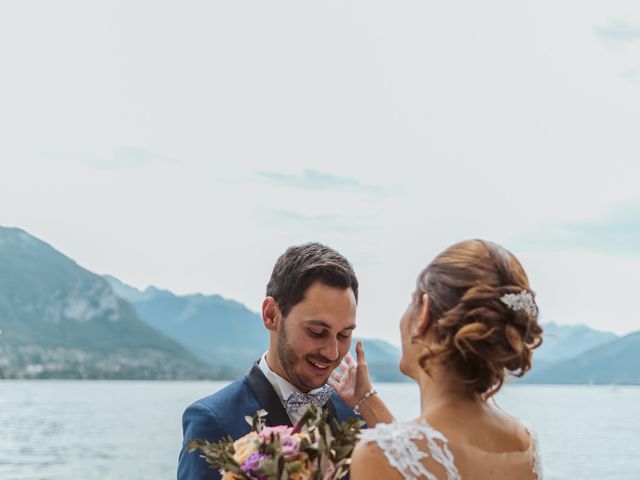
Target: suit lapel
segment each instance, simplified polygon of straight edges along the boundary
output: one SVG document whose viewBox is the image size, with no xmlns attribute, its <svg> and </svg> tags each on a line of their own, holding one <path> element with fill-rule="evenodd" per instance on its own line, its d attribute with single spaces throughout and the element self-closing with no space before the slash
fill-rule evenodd
<svg viewBox="0 0 640 480">
<path fill-rule="evenodd" d="M 336 408 L 333 402 L 333 394 L 332 396 L 327 403 L 325 407 L 328 409 L 328 420 L 330 423 L 333 418 L 334 418 L 339 421 L 337 414 Z"/>
<path fill-rule="evenodd" d="M 248 385 L 255 395 L 261 407 L 269 413 L 265 421 L 269 426 L 284 425 L 292 426 L 291 421 L 283 406 L 281 401 L 270 383 L 265 376 L 256 362 L 249 373 L 245 376 Z"/>
</svg>

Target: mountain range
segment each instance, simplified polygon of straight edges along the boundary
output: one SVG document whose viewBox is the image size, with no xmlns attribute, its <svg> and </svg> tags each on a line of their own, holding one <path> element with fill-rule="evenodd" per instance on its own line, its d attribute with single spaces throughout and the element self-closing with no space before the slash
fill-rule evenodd
<svg viewBox="0 0 640 480">
<path fill-rule="evenodd" d="M 637 332 L 599 344 L 572 357 L 549 363 L 535 369 L 522 380 L 527 383 L 564 384 L 627 384 L 640 385 L 640 332 Z"/>
<path fill-rule="evenodd" d="M 100 276 L 88 271 L 46 243 L 17 228 L 0 227 L 0 378 L 107 378 L 226 379 L 242 374 L 268 347 L 268 335 L 259 315 L 238 302 L 215 295 L 180 295 L 151 286 L 141 291 L 111 276 Z M 621 337 L 609 332 L 597 331 L 583 325 L 571 326 L 546 323 L 544 343 L 534 354 L 534 369 L 520 381 L 528 383 L 640 383 L 640 332 Z M 380 339 L 362 339 L 373 381 L 408 381 L 397 369 L 401 353 L 398 347 Z"/>
<path fill-rule="evenodd" d="M 616 334 L 592 329 L 584 325 L 559 325 L 552 322 L 544 323 L 544 342 L 535 352 L 535 358 L 538 363 L 550 364 L 556 362 L 573 358 L 590 349 L 617 339 L 619 338 Z"/>
<path fill-rule="evenodd" d="M 131 304 L 117 296 L 105 279 L 84 269 L 46 243 L 17 228 L 0 228 L 0 378 L 209 378 L 226 374 L 226 369 L 208 366 L 179 344 L 142 321 Z"/>
<path fill-rule="evenodd" d="M 140 318 L 183 345 L 205 362 L 245 371 L 265 350 L 268 343 L 268 335 L 262 324 L 260 316 L 239 303 L 219 296 L 199 294 L 180 296 L 153 286 L 141 291 L 110 276 L 105 276 L 115 292 L 132 303 Z M 640 379 L 634 380 L 640 362 L 616 365 L 615 371 L 605 365 L 598 369 L 589 359 L 593 351 L 623 359 L 633 352 L 631 336 L 620 337 L 612 333 L 592 329 L 584 325 L 560 325 L 547 322 L 544 326 L 545 333 L 543 345 L 534 352 L 534 367 L 521 382 L 536 383 L 640 383 Z M 400 349 L 386 341 L 377 339 L 362 339 L 373 381 L 385 381 L 396 382 L 409 381 L 399 371 Z"/>
<path fill-rule="evenodd" d="M 112 276 L 104 276 L 117 295 L 131 303 L 142 320 L 178 342 L 197 356 L 201 361 L 214 365 L 220 365 L 237 369 L 239 373 L 249 370 L 253 362 L 265 352 L 269 343 L 268 331 L 264 328 L 260 314 L 247 309 L 244 305 L 217 295 L 207 295 L 197 294 L 180 296 L 168 291 L 151 286 L 142 291 L 124 283 Z M 406 381 L 398 369 L 400 350 L 386 341 L 371 339 L 362 339 L 373 378 L 377 381 Z"/>
</svg>

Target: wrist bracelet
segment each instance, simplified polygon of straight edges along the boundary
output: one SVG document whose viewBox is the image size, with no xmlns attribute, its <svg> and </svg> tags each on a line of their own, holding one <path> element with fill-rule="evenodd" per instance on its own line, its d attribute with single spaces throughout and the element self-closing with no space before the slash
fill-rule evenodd
<svg viewBox="0 0 640 480">
<path fill-rule="evenodd" d="M 368 398 L 377 393 L 376 389 L 372 387 L 369 391 L 367 391 L 363 397 L 357 402 L 353 409 L 354 414 L 359 415 L 359 410 L 364 401 L 366 401 Z"/>
</svg>

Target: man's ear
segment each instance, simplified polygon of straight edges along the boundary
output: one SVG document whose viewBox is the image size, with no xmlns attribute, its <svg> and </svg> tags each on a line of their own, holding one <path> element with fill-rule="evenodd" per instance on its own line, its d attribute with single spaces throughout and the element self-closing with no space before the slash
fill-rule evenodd
<svg viewBox="0 0 640 480">
<path fill-rule="evenodd" d="M 422 296 L 422 305 L 418 316 L 417 323 L 416 327 L 418 336 L 422 336 L 427 330 L 431 322 L 431 315 L 429 307 L 429 296 L 425 292 Z"/>
<path fill-rule="evenodd" d="M 268 296 L 263 300 L 262 307 L 262 316 L 263 322 L 266 328 L 271 331 L 276 331 L 279 325 L 279 322 L 281 317 L 279 307 L 277 301 L 272 297 Z"/>
</svg>

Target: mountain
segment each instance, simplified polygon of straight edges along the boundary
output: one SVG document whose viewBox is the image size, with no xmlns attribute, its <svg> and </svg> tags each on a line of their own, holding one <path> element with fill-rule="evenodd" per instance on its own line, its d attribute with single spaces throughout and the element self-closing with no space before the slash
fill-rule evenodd
<svg viewBox="0 0 640 480">
<path fill-rule="evenodd" d="M 46 243 L 17 228 L 0 227 L 0 378 L 230 378 L 248 370 L 250 366 L 268 347 L 268 335 L 259 315 L 237 302 L 215 295 L 194 294 L 181 296 L 153 287 L 141 291 L 112 277 L 104 278 L 86 270 Z M 549 323 L 545 325 L 545 342 L 534 354 L 534 369 L 521 381 L 529 383 L 640 383 L 640 332 L 622 337 L 581 326 L 565 326 Z M 363 339 L 367 359 L 374 381 L 406 381 L 398 369 L 401 351 L 383 340 Z"/>
<path fill-rule="evenodd" d="M 412 380 L 400 373 L 399 366 L 401 355 L 401 349 L 385 341 L 377 339 L 362 339 L 367 364 L 373 381 L 376 382 L 408 382 Z M 356 352 L 353 347 L 351 352 L 355 359 Z"/>
<path fill-rule="evenodd" d="M 597 346 L 586 351 L 572 358 L 559 361 L 533 371 L 522 380 L 528 383 L 566 384 L 583 384 L 587 383 L 602 384 L 640 384 L 640 332 L 636 332 Z"/>
<path fill-rule="evenodd" d="M 151 287 L 141 291 L 124 283 L 113 277 L 105 276 L 116 294 L 131 302 L 142 320 L 178 342 L 205 362 L 234 368 L 238 373 L 248 370 L 253 362 L 266 350 L 268 343 L 268 333 L 263 326 L 260 316 L 239 303 L 216 295 L 204 295 L 200 294 L 179 296 L 169 291 Z M 518 382 L 539 383 L 555 383 L 555 377 L 550 375 L 559 363 L 568 361 L 593 349 L 619 339 L 617 335 L 609 332 L 597 331 L 583 325 L 568 326 L 548 323 L 543 325 L 545 333 L 544 344 L 534 352 L 534 369 Z M 409 381 L 400 372 L 398 367 L 401 355 L 400 349 L 382 340 L 372 339 L 362 339 L 372 379 L 378 382 L 396 382 Z M 576 383 L 573 379 L 568 379 L 563 383 Z M 590 380 L 583 377 L 582 384 Z"/>
<path fill-rule="evenodd" d="M 597 346 L 605 344 L 619 338 L 616 334 L 592 329 L 584 325 L 559 325 L 551 322 L 543 324 L 544 334 L 544 340 L 542 345 L 534 351 L 534 366 L 537 367 L 572 358 Z"/>
<path fill-rule="evenodd" d="M 0 378 L 209 378 L 228 375 L 228 370 L 206 366 L 180 345 L 141 321 L 130 303 L 116 295 L 107 281 L 101 277 L 84 269 L 46 243 L 17 228 L 0 228 Z"/>
<path fill-rule="evenodd" d="M 110 276 L 105 277 L 119 295 L 130 300 L 141 319 L 164 334 L 180 343 L 204 362 L 232 367 L 240 372 L 248 371 L 252 363 L 266 351 L 268 344 L 268 333 L 262 323 L 260 316 L 239 303 L 219 296 L 198 294 L 179 296 L 169 291 L 151 287 L 140 291 Z"/>
<path fill-rule="evenodd" d="M 260 315 L 248 309 L 238 302 L 224 298 L 218 295 L 206 295 L 198 294 L 181 296 L 151 286 L 142 291 L 124 283 L 112 276 L 104 276 L 117 294 L 131 302 L 142 320 L 178 342 L 203 361 L 236 369 L 238 373 L 249 370 L 251 364 L 267 350 L 269 338 L 268 332 L 264 327 Z M 405 377 L 397 370 L 401 350 L 382 340 L 362 340 L 374 381 L 402 381 Z"/>
</svg>

